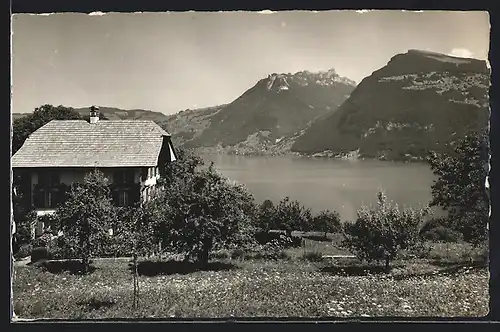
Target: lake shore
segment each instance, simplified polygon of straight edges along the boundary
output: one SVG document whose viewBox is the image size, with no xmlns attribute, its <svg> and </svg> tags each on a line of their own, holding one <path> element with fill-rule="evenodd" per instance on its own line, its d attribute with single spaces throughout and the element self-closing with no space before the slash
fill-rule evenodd
<svg viewBox="0 0 500 332">
<path fill-rule="evenodd" d="M 287 151 L 280 151 L 266 150 L 260 151 L 229 148 L 225 149 L 223 148 L 216 147 L 212 148 L 198 148 L 193 150 L 201 155 L 228 155 L 252 157 L 298 157 L 310 159 L 323 159 L 343 161 L 350 161 L 365 160 L 410 163 L 427 163 L 423 157 L 409 156 L 409 155 L 404 158 L 396 159 L 388 159 L 383 155 L 378 158 L 372 157 L 365 157 L 361 156 L 355 151 L 345 154 L 340 155 L 329 152 L 325 152 L 310 154 L 302 154 L 297 152 Z"/>
</svg>

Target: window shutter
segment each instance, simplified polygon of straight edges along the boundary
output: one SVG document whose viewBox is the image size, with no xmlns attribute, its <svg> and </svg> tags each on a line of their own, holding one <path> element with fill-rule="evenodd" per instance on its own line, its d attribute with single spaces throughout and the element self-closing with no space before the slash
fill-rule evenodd
<svg viewBox="0 0 500 332">
<path fill-rule="evenodd" d="M 43 207 L 43 202 L 44 198 L 43 195 L 43 191 L 39 190 L 35 190 L 33 194 L 33 202 L 35 207 L 39 208 Z"/>
</svg>

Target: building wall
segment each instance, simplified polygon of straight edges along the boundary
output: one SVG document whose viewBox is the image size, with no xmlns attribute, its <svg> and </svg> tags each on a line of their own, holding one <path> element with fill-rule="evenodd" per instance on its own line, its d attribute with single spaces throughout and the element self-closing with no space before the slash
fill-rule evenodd
<svg viewBox="0 0 500 332">
<path fill-rule="evenodd" d="M 66 168 L 58 170 L 60 178 L 60 182 L 66 184 L 78 183 L 82 183 L 86 174 L 93 171 L 93 169 L 77 168 Z M 108 178 L 109 184 L 113 184 L 113 174 L 120 168 L 104 168 L 99 170 Z M 134 183 L 140 183 L 141 172 L 141 168 L 134 168 Z M 32 180 L 33 185 L 38 183 L 39 171 L 35 169 L 31 172 Z"/>
<path fill-rule="evenodd" d="M 148 167 L 145 179 L 141 177 L 143 172 L 141 168 L 134 168 L 134 183 L 137 183 L 141 185 L 141 201 L 145 202 L 150 198 L 160 177 L 160 172 L 159 167 Z M 59 178 L 60 182 L 69 185 L 73 183 L 82 183 L 86 174 L 93 171 L 93 169 L 77 168 L 62 168 L 57 170 L 59 174 Z M 35 185 L 39 183 L 39 176 L 42 176 L 44 170 L 33 169 L 31 172 L 32 187 L 31 198 L 32 203 L 34 201 L 33 194 L 33 189 Z M 113 184 L 113 176 L 116 171 L 126 169 L 124 168 L 104 168 L 99 170 L 105 175 L 109 182 L 109 184 Z M 42 214 L 42 209 L 39 210 Z"/>
</svg>

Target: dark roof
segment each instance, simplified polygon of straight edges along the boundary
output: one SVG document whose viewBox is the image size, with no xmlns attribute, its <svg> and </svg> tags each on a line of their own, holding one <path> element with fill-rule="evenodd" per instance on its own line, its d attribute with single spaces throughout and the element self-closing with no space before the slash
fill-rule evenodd
<svg viewBox="0 0 500 332">
<path fill-rule="evenodd" d="M 153 166 L 157 165 L 159 155 L 163 142 L 163 137 L 171 135 L 152 121 L 128 120 L 111 121 L 103 120 L 93 124 L 83 120 L 53 120 L 32 133 L 22 146 L 12 158 L 12 168 L 49 167 L 128 167 Z"/>
</svg>

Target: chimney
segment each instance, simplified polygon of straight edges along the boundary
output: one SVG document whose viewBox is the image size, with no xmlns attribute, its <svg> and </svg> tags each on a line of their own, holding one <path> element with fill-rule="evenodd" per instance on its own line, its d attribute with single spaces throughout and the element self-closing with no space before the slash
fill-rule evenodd
<svg viewBox="0 0 500 332">
<path fill-rule="evenodd" d="M 99 121 L 99 107 L 94 105 L 90 107 L 90 121 L 89 121 L 91 124 L 96 123 Z"/>
</svg>

